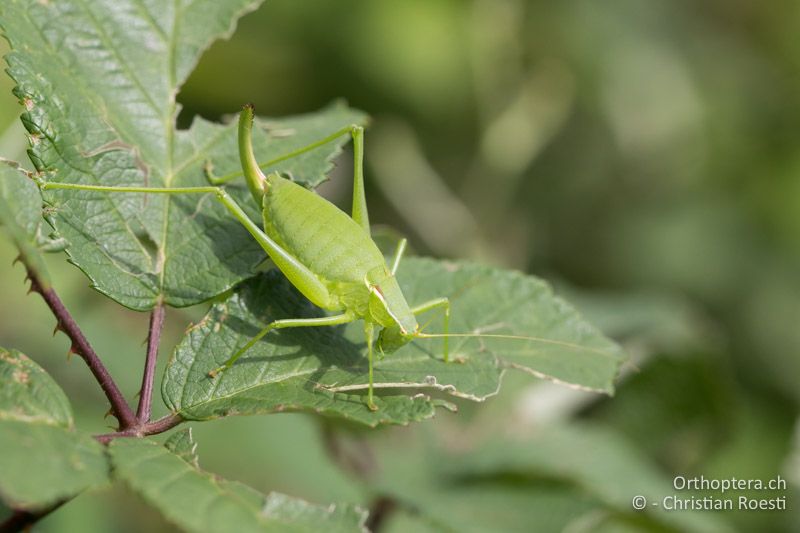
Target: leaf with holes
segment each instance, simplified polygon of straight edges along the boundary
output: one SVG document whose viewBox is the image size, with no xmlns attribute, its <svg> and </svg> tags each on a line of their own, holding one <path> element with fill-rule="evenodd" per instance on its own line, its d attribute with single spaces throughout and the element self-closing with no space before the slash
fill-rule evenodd
<svg viewBox="0 0 800 533">
<path fill-rule="evenodd" d="M 176 130 L 177 92 L 205 49 L 217 37 L 230 35 L 237 18 L 260 5 L 260 0 L 181 0 L 167 4 L 150 0 L 64 0 L 56 2 L 29 0 L 5 0 L 0 8 L 0 25 L 13 50 L 6 57 L 9 73 L 16 82 L 15 93 L 25 108 L 22 119 L 31 137 L 30 157 L 38 171 L 50 181 L 113 186 L 207 186 L 207 169 L 227 174 L 236 168 L 236 125 L 220 125 L 197 118 L 189 130 Z M 188 306 L 218 295 L 250 275 L 264 256 L 263 251 L 211 196 L 174 196 L 66 191 L 46 191 L 45 200 L 51 205 L 49 221 L 68 245 L 69 259 L 84 271 L 98 290 L 133 310 L 150 310 L 159 299 L 172 306 Z M 259 122 L 255 143 L 260 157 L 270 161 L 315 139 L 321 139 L 351 123 L 364 123 L 365 115 L 336 104 L 309 116 Z M 342 137 L 301 156 L 267 167 L 285 172 L 314 186 L 321 181 L 346 139 Z M 232 187 L 233 193 L 249 203 L 245 189 Z"/>
<path fill-rule="evenodd" d="M 451 263 L 410 257 L 401 264 L 398 277 L 405 296 L 412 305 L 446 295 L 452 302 L 451 332 L 486 332 L 525 336 L 531 339 L 451 338 L 452 363 L 442 361 L 442 339 L 416 340 L 375 363 L 376 412 L 365 406 L 368 379 L 363 328 L 361 322 L 338 327 L 284 329 L 270 334 L 248 351 L 234 366 L 212 379 L 207 375 L 273 319 L 320 316 L 320 310 L 314 307 L 275 270 L 247 283 L 225 301 L 217 304 L 199 324 L 189 331 L 170 361 L 163 385 L 164 400 L 173 411 L 188 419 L 208 419 L 231 415 L 297 410 L 336 416 L 374 426 L 383 423 L 404 423 L 432 416 L 436 405 L 450 405 L 430 395 L 446 394 L 479 402 L 497 392 L 502 374 L 508 367 L 585 389 L 610 393 L 623 356 L 620 348 L 586 322 L 541 281 L 529 276 L 467 263 Z M 431 312 L 421 318 L 428 332 L 442 332 L 440 313 Z"/>
</svg>

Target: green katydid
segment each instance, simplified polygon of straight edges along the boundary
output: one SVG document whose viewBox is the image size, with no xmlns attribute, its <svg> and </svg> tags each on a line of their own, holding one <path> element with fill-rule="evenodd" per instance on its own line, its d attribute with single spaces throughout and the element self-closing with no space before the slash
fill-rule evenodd
<svg viewBox="0 0 800 533">
<path fill-rule="evenodd" d="M 448 337 L 489 337 L 550 342 L 556 341 L 511 335 L 449 334 L 450 301 L 442 296 L 412 307 L 406 300 L 395 277 L 406 246 L 405 238 L 399 242 L 390 267 L 371 237 L 363 181 L 363 127 L 353 125 L 285 156 L 281 160 L 303 153 L 343 135 L 351 134 L 354 145 L 354 178 L 352 216 L 348 215 L 317 194 L 275 173 L 264 175 L 255 157 L 252 146 L 253 106 L 247 105 L 240 114 L 238 128 L 238 148 L 245 180 L 255 202 L 262 207 L 263 229 L 251 220 L 243 210 L 220 185 L 237 174 L 217 179 L 209 176 L 212 186 L 167 188 L 99 186 L 38 181 L 42 189 L 65 189 L 90 191 L 165 194 L 213 194 L 249 232 L 266 252 L 274 264 L 307 299 L 319 307 L 334 314 L 317 318 L 279 319 L 270 323 L 226 360 L 224 364 L 207 372 L 212 379 L 228 368 L 272 330 L 297 327 L 333 326 L 363 320 L 368 362 L 367 406 L 373 410 L 377 409 L 373 397 L 373 356 L 375 347 L 382 353 L 389 353 L 417 338 L 443 338 L 443 361 L 449 360 Z M 443 334 L 426 334 L 421 331 L 415 316 L 439 308 L 444 312 Z"/>
<path fill-rule="evenodd" d="M 390 352 L 421 334 L 415 315 L 437 308 L 444 309 L 446 333 L 450 306 L 448 298 L 438 298 L 411 308 L 406 301 L 394 275 L 404 252 L 406 240 L 399 242 L 391 267 L 387 266 L 384 256 L 371 238 L 363 181 L 363 128 L 353 125 L 294 154 L 298 154 L 343 134 L 351 134 L 354 145 L 354 181 L 352 218 L 320 196 L 276 173 L 264 175 L 253 153 L 252 140 L 253 106 L 247 105 L 240 114 L 238 132 L 239 151 L 244 175 L 253 199 L 262 207 L 263 229 L 253 222 L 223 188 L 218 186 L 167 188 L 97 186 L 44 182 L 39 184 L 42 189 L 63 189 L 116 192 L 170 194 L 213 194 L 251 234 L 263 248 L 277 267 L 302 294 L 318 307 L 336 314 L 319 318 L 283 319 L 272 322 L 232 355 L 223 365 L 207 372 L 212 378 L 229 367 L 270 331 L 283 328 L 339 325 L 363 319 L 369 366 L 368 407 L 376 410 L 373 398 L 373 356 L 376 327 L 382 328 L 377 337 L 377 347 L 382 352 Z M 444 338 L 444 359 L 448 360 L 448 345 Z M 210 178 L 213 184 L 225 181 Z"/>
</svg>

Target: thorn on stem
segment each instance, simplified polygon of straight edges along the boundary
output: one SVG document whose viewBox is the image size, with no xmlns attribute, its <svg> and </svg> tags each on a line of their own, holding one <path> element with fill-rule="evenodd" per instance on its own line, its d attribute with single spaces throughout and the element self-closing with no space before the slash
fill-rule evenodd
<svg viewBox="0 0 800 533">
<path fill-rule="evenodd" d="M 69 332 L 62 319 L 59 317 L 54 328 L 54 334 L 59 331 L 69 336 Z"/>
<path fill-rule="evenodd" d="M 70 361 L 72 356 L 75 354 L 79 354 L 80 353 L 78 348 L 75 344 L 71 344 L 71 345 L 67 353 L 67 360 Z"/>
</svg>

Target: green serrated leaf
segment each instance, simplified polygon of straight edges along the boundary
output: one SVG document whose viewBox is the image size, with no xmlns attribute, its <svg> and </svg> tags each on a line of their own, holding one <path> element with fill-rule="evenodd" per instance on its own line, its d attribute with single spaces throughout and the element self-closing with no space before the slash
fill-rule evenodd
<svg viewBox="0 0 800 533">
<path fill-rule="evenodd" d="M 238 17 L 260 5 L 260 0 L 180 0 L 167 6 L 155 1 L 118 0 L 41 2 L 34 0 L 7 0 L 0 8 L 0 25 L 13 50 L 5 57 L 17 86 L 15 92 L 25 108 L 22 119 L 31 136 L 30 158 L 46 180 L 72 183 L 161 187 L 207 185 L 206 166 L 210 161 L 216 172 L 229 170 L 229 160 L 236 157 L 234 125 L 219 125 L 198 118 L 189 130 L 175 130 L 176 94 L 204 49 L 217 37 L 230 35 Z M 89 193 L 82 191 L 47 191 L 44 198 L 51 206 L 50 223 L 69 244 L 69 259 L 85 272 L 98 290 L 131 309 L 150 310 L 159 299 L 172 306 L 188 306 L 214 297 L 250 275 L 265 253 L 212 197 Z M 363 114 L 335 105 L 313 116 L 266 122 L 255 139 L 265 159 L 313 139 L 322 138 L 350 123 L 364 121 Z M 280 164 L 277 168 L 314 183 L 321 178 L 347 138 L 343 137 L 303 156 Z M 246 191 L 233 187 L 235 195 L 247 203 Z"/>
<path fill-rule="evenodd" d="M 409 257 L 401 266 L 398 277 L 407 300 L 412 304 L 447 295 L 452 301 L 451 332 L 470 332 L 489 329 L 494 333 L 533 336 L 536 340 L 514 340 L 451 338 L 451 363 L 442 362 L 442 339 L 416 341 L 375 363 L 375 377 L 378 411 L 370 411 L 364 403 L 368 380 L 363 329 L 361 322 L 339 327 L 285 329 L 270 335 L 252 348 L 234 366 L 213 379 L 207 375 L 273 319 L 319 316 L 321 312 L 292 287 L 279 272 L 271 271 L 247 283 L 225 301 L 215 305 L 202 322 L 190 330 L 171 359 L 163 383 L 164 400 L 173 411 L 188 419 L 207 419 L 230 415 L 299 410 L 337 416 L 374 426 L 383 423 L 406 423 L 432 416 L 436 402 L 429 393 L 443 393 L 478 401 L 497 393 L 502 372 L 509 366 L 592 390 L 610 391 L 622 358 L 619 348 L 582 319 L 575 311 L 553 295 L 547 285 L 531 277 L 467 263 L 456 264 Z M 439 314 L 432 312 L 421 320 L 433 319 L 426 331 L 442 331 Z"/>
<path fill-rule="evenodd" d="M 188 531 L 221 533 L 226 532 L 246 533 L 252 531 L 362 531 L 366 515 L 363 511 L 348 505 L 321 507 L 281 495 L 263 495 L 241 483 L 231 482 L 198 470 L 162 446 L 148 440 L 119 439 L 112 442 L 109 447 L 116 475 L 147 501 L 162 512 L 171 522 Z"/>
<path fill-rule="evenodd" d="M 108 476 L 108 467 L 102 447 L 92 438 L 72 432 L 72 410 L 63 391 L 44 370 L 22 353 L 0 348 L 0 498 L 13 509 L 40 510 L 73 496 L 86 489 L 106 483 Z"/>
<path fill-rule="evenodd" d="M 66 395 L 54 380 L 38 365 L 25 355 L 17 351 L 0 348 L 0 420 L 10 420 L 71 428 L 73 423 L 72 412 Z"/>
<path fill-rule="evenodd" d="M 477 359 L 486 359 L 488 354 L 496 355 L 500 367 L 509 367 L 545 379 L 594 392 L 613 393 L 613 382 L 625 357 L 621 348 L 588 322 L 568 303 L 554 295 L 549 285 L 540 279 L 514 271 L 506 271 L 468 262 L 449 262 L 411 257 L 401 265 L 398 278 L 407 300 L 414 304 L 439 296 L 447 296 L 452 304 L 450 334 L 470 333 L 527 337 L 507 339 L 489 337 L 471 338 L 450 338 L 451 357 L 471 362 Z M 411 348 L 434 354 L 440 352 L 441 340 L 416 341 Z M 427 325 L 426 332 L 440 333 L 444 330 L 439 314 L 431 313 L 433 320 Z"/>
<path fill-rule="evenodd" d="M 69 498 L 89 488 L 102 485 L 108 481 L 108 465 L 102 446 L 91 438 L 60 427 L 44 424 L 5 420 L 0 421 L 0 497 L 14 509 L 36 510 L 46 508 L 61 500 Z"/>
</svg>

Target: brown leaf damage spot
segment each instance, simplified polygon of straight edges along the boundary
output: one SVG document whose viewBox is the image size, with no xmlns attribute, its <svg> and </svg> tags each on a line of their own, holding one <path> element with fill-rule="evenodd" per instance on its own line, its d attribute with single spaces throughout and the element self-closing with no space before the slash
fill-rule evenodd
<svg viewBox="0 0 800 533">
<path fill-rule="evenodd" d="M 22 362 L 28 359 L 25 355 L 21 353 L 15 354 L 7 350 L 0 350 L 0 360 L 1 360 L 14 365 L 21 365 Z"/>
</svg>

